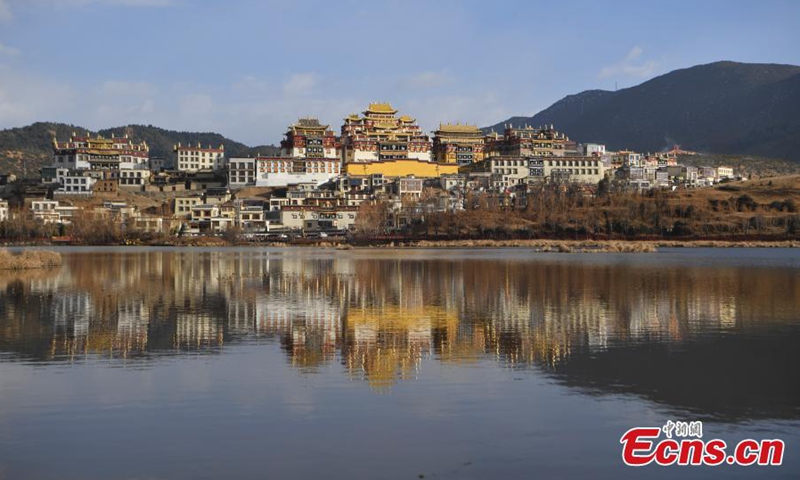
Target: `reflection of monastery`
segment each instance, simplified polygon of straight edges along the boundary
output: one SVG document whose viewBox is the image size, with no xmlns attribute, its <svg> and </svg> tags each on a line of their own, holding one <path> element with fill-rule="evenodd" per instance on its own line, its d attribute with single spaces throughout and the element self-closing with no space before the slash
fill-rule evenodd
<svg viewBox="0 0 800 480">
<path fill-rule="evenodd" d="M 195 351 L 213 353 L 228 345 L 256 338 L 275 339 L 292 365 L 308 370 L 330 362 L 340 362 L 351 376 L 380 389 L 403 379 L 413 379 L 428 357 L 455 363 L 493 359 L 506 366 L 556 365 L 578 352 L 606 350 L 615 344 L 656 338 L 682 340 L 710 328 L 730 328 L 745 323 L 765 310 L 797 307 L 757 304 L 776 283 L 793 280 L 774 276 L 744 285 L 741 275 L 715 272 L 712 283 L 703 271 L 674 269 L 666 273 L 628 267 L 484 261 L 444 262 L 436 259 L 418 260 L 290 251 L 234 250 L 230 251 L 164 252 L 68 255 L 62 269 L 51 273 L 26 273 L 0 278 L 0 348 L 40 358 L 61 359 L 93 354 L 132 359 L 144 353 Z M 20 338 L 41 338 L 40 342 L 20 342 Z M 736 295 L 745 288 L 754 295 Z"/>
</svg>

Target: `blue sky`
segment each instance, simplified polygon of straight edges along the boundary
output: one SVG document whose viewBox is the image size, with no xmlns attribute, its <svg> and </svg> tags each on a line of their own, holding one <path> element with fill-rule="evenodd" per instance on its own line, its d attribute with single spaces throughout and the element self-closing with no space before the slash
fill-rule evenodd
<svg viewBox="0 0 800 480">
<path fill-rule="evenodd" d="M 569 1 L 547 2 L 401 1 L 143 0 L 0 0 L 0 128 L 23 126 L 36 121 L 61 121 L 95 129 L 134 123 L 151 124 L 176 130 L 215 131 L 251 145 L 278 142 L 286 126 L 301 116 L 315 115 L 338 131 L 344 115 L 363 110 L 369 101 L 389 101 L 398 109 L 417 118 L 425 130 L 432 130 L 443 120 L 489 125 L 515 115 L 532 115 L 566 95 L 588 89 L 632 86 L 672 70 L 720 60 L 751 62 L 800 64 L 800 2 L 794 1 Z"/>
</svg>

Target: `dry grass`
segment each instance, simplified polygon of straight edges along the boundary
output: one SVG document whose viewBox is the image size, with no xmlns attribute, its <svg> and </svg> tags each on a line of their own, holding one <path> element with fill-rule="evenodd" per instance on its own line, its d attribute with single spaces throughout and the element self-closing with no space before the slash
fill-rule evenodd
<svg viewBox="0 0 800 480">
<path fill-rule="evenodd" d="M 732 242 L 724 241 L 580 241 L 558 240 L 456 240 L 452 241 L 420 241 L 410 244 L 411 247 L 426 248 L 453 248 L 510 247 L 533 248 L 542 252 L 575 253 L 649 253 L 656 252 L 658 248 L 676 247 L 751 248 L 800 248 L 800 241 L 736 241 Z"/>
<path fill-rule="evenodd" d="M 59 266 L 62 264 L 61 254 L 56 252 L 40 250 L 27 250 L 14 254 L 6 250 L 0 250 L 0 270 L 19 270 L 49 268 Z"/>
</svg>

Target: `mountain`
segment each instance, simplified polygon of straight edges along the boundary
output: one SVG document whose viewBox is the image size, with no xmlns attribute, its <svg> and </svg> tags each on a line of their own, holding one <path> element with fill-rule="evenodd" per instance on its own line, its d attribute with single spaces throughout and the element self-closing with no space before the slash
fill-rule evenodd
<svg viewBox="0 0 800 480">
<path fill-rule="evenodd" d="M 67 124 L 38 122 L 25 127 L 0 130 L 0 173 L 14 173 L 19 175 L 25 170 L 29 176 L 35 176 L 38 168 L 49 163 L 52 155 L 52 139 L 55 134 L 59 140 L 67 140 L 73 133 L 87 133 L 87 129 Z M 149 125 L 129 125 L 129 126 L 106 129 L 91 133 L 109 137 L 113 134 L 119 136 L 127 133 L 136 141 L 146 141 L 150 148 L 150 155 L 167 158 L 174 157 L 173 146 L 178 143 L 210 145 L 217 146 L 223 143 L 228 157 L 256 156 L 256 154 L 269 155 L 278 154 L 279 148 L 271 145 L 254 147 L 250 147 L 239 142 L 234 141 L 216 133 L 183 132 L 167 130 Z"/>
<path fill-rule="evenodd" d="M 800 161 L 800 77 L 800 66 L 771 64 L 749 64 L 724 61 L 674 71 L 652 79 L 637 86 L 616 91 L 591 90 L 568 96 L 532 117 L 514 117 L 487 129 L 502 132 L 504 123 L 538 125 L 552 124 L 575 141 L 603 143 L 613 150 L 630 149 L 641 151 L 659 151 L 679 143 L 683 149 L 719 153 L 755 155 Z"/>
</svg>

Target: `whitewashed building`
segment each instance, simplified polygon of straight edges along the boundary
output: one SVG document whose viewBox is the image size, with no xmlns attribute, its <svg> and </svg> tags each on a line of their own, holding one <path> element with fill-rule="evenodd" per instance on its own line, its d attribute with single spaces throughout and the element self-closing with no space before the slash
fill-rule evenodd
<svg viewBox="0 0 800 480">
<path fill-rule="evenodd" d="M 209 171 L 217 171 L 226 167 L 226 161 L 224 153 L 224 145 L 215 148 L 210 145 L 206 147 L 202 147 L 199 143 L 195 146 L 188 145 L 184 146 L 179 143 L 173 147 L 176 155 L 177 170 L 186 172 Z"/>
<path fill-rule="evenodd" d="M 256 181 L 256 158 L 232 158 L 229 160 L 228 181 L 228 185 L 232 190 L 255 185 Z"/>
</svg>

